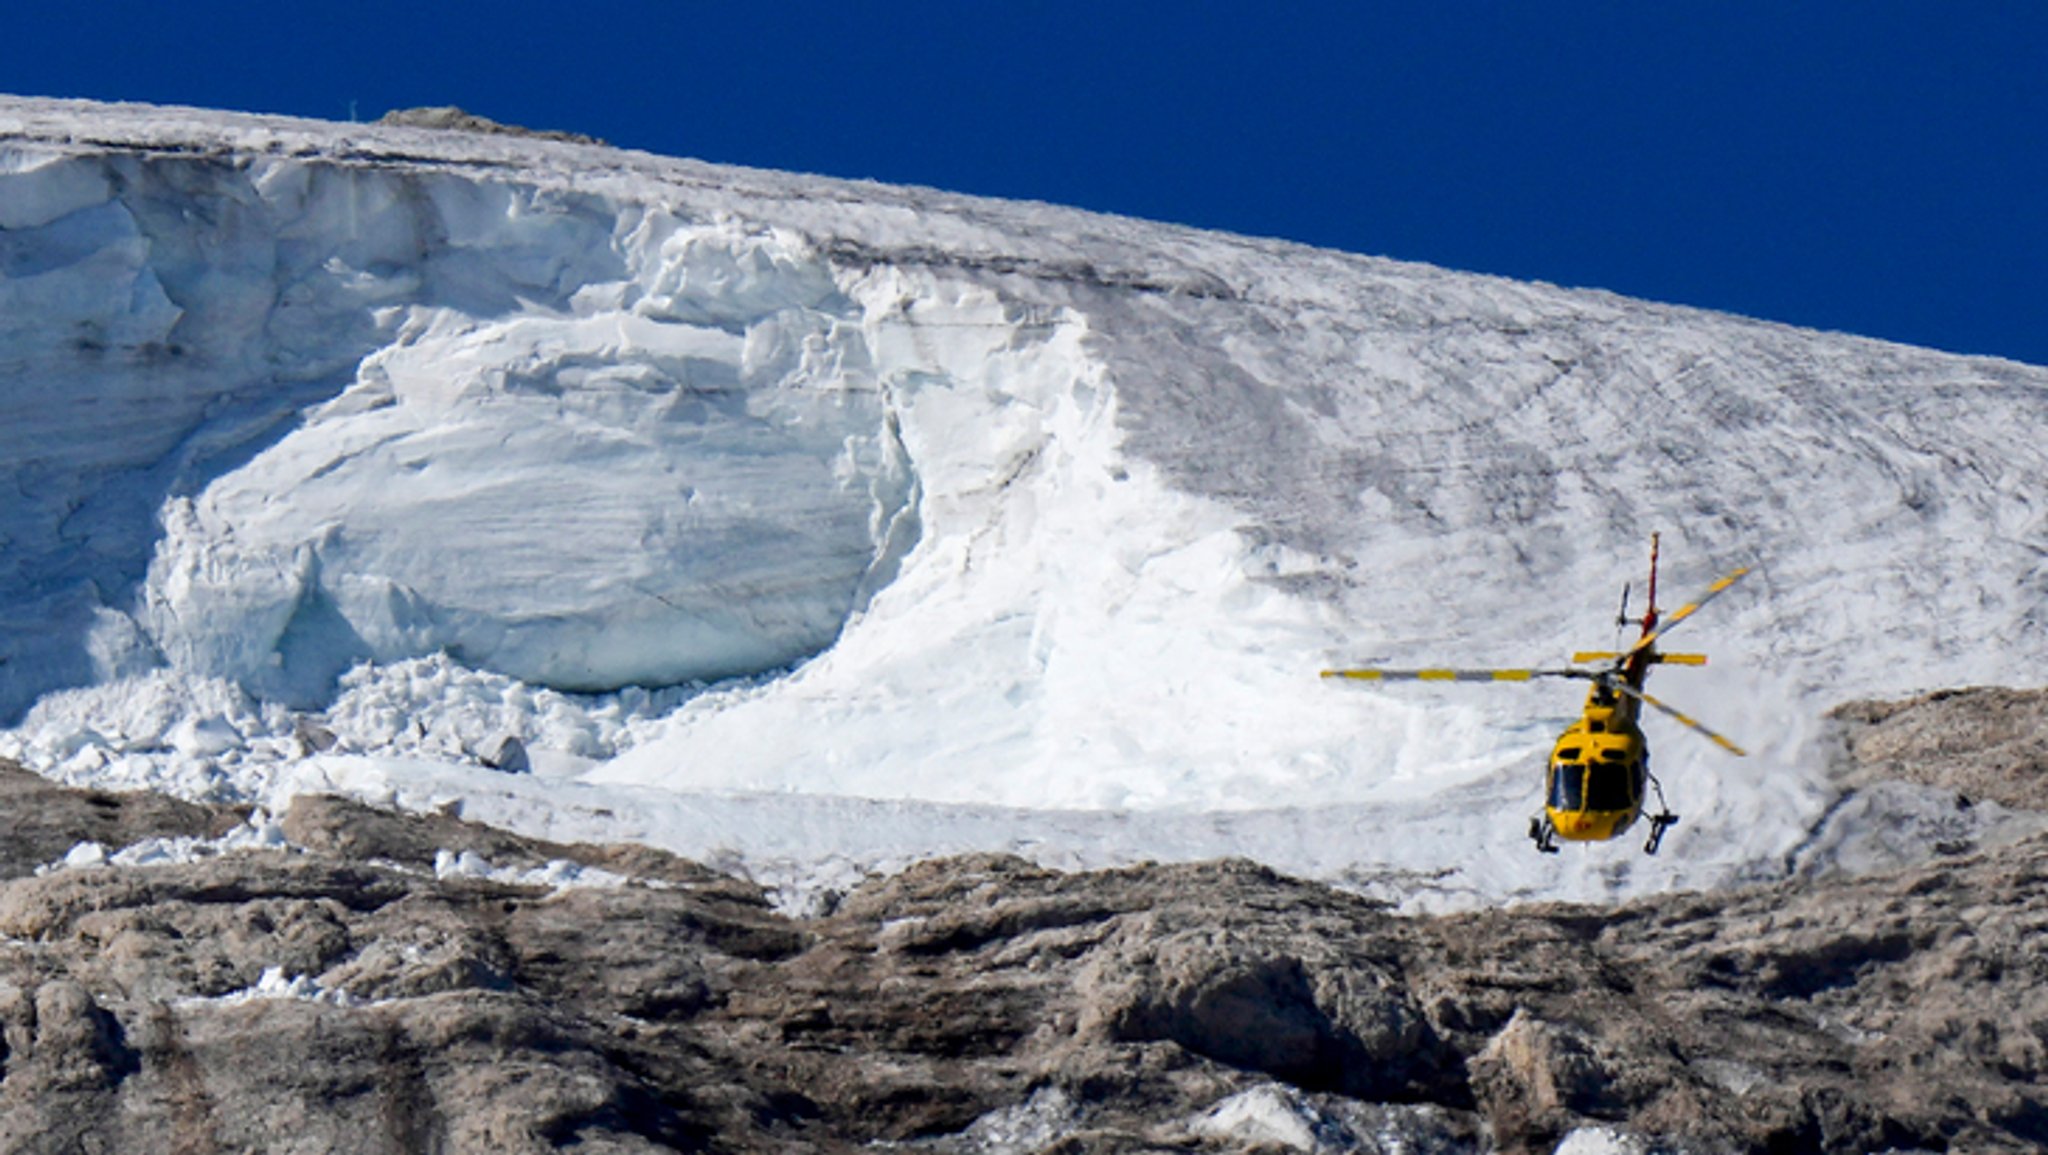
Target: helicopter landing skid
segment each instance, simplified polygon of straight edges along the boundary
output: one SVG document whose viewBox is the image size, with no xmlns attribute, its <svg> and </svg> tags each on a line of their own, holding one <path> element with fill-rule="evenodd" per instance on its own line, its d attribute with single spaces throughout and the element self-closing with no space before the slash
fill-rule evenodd
<svg viewBox="0 0 2048 1155">
<path fill-rule="evenodd" d="M 1645 854 L 1654 855 L 1658 852 L 1662 839 L 1670 826 L 1674 825 L 1680 820 L 1677 815 L 1666 812 L 1652 816 L 1650 834 L 1644 845 Z"/>
<path fill-rule="evenodd" d="M 1667 830 L 1679 821 L 1679 816 L 1670 812 L 1659 783 L 1653 774 L 1647 778 L 1656 792 L 1660 812 L 1650 817 L 1650 832 L 1644 846 L 1645 854 L 1656 855 Z"/>
<path fill-rule="evenodd" d="M 1559 848 L 1555 840 L 1555 829 L 1547 815 L 1539 815 L 1531 818 L 1530 822 L 1529 835 L 1538 850 L 1549 855 L 1559 853 Z"/>
</svg>

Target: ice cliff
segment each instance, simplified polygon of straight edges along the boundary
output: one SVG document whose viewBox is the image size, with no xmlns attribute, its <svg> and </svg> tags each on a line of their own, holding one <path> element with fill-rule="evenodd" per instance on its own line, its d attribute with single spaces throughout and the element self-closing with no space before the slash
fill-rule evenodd
<svg viewBox="0 0 2048 1155">
<path fill-rule="evenodd" d="M 54 684 L 113 676 L 162 661 L 304 705 L 323 703 L 346 665 L 440 652 L 545 685 L 582 689 L 668 683 L 769 669 L 821 649 L 915 539 L 914 483 L 856 307 L 802 241 L 729 221 L 687 221 L 662 208 L 464 175 L 263 159 L 13 148 L 0 181 L 7 396 L 3 448 L 19 499 L 7 504 L 4 588 L 9 713 Z"/>
</svg>

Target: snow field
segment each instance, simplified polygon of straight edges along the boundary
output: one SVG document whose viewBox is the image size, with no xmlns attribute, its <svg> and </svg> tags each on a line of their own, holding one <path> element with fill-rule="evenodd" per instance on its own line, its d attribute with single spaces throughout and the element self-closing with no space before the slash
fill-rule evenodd
<svg viewBox="0 0 2048 1155">
<path fill-rule="evenodd" d="M 1820 714 L 1842 699 L 1980 682 L 2035 683 L 2048 642 L 2048 520 L 2041 508 L 2048 373 L 1684 310 L 1087 214 L 523 141 L 143 109 L 0 100 L 0 363 L 16 383 L 0 401 L 0 457 L 20 498 L 0 505 L 0 708 L 20 719 L 0 751 L 64 780 L 282 806 L 300 789 L 462 812 L 550 838 L 643 840 L 768 880 L 798 909 L 865 874 L 936 853 L 1007 848 L 1059 867 L 1236 853 L 1424 907 L 1708 886 L 1899 854 L 1847 828 L 1897 816 L 1833 809 Z M 1667 609 L 1740 563 L 1756 572 L 1669 640 L 1713 664 L 1658 673 L 1651 690 L 1751 749 L 1739 761 L 1653 717 L 1653 764 L 1683 821 L 1654 860 L 1626 841 L 1538 858 L 1521 837 L 1551 737 L 1578 710 L 1579 685 L 1354 687 L 1317 680 L 1326 665 L 1547 665 L 1611 642 L 1613 604 L 1662 529 Z M 534 773 L 508 776 L 481 765 L 508 738 L 523 744 Z"/>
</svg>

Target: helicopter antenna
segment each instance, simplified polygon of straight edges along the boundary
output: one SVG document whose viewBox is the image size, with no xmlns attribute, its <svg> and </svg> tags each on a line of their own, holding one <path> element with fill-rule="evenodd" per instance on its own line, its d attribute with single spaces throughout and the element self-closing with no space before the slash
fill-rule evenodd
<svg viewBox="0 0 2048 1155">
<path fill-rule="evenodd" d="M 1660 535 L 1653 531 L 1648 590 L 1648 607 L 1642 623 L 1643 633 L 1647 635 L 1655 631 L 1659 614 L 1656 600 L 1657 588 L 1657 576 Z"/>
<path fill-rule="evenodd" d="M 1628 606 L 1631 589 L 1631 583 L 1625 582 L 1619 610 L 1615 622 L 1615 650 L 1622 650 L 1622 632 L 1630 622 L 1628 614 Z"/>
</svg>

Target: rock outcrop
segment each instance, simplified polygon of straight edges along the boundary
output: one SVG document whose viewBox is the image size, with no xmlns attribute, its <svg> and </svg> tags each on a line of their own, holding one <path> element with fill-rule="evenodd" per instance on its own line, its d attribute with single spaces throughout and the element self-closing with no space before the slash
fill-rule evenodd
<svg viewBox="0 0 2048 1155">
<path fill-rule="evenodd" d="M 605 141 L 590 135 L 558 130 L 539 130 L 499 122 L 470 113 L 456 106 L 429 106 L 390 110 L 376 122 L 384 125 L 468 132 L 492 135 L 511 135 L 574 144 L 605 145 Z"/>
<path fill-rule="evenodd" d="M 1851 702 L 1829 713 L 1841 731 L 1847 752 L 1846 777 L 1851 784 L 1898 780 L 1956 791 L 1964 801 L 1989 800 L 2017 809 L 2048 811 L 2048 691 L 1977 687 L 1941 691 L 1901 702 Z"/>
<path fill-rule="evenodd" d="M 1610 909 L 1550 904 L 1425 919 L 1238 860 L 1067 874 L 994 855 L 937 860 L 853 888 L 817 918 L 785 918 L 756 886 L 650 849 L 545 844 L 447 817 L 390 814 L 333 798 L 302 798 L 280 824 L 289 849 L 204 852 L 242 813 L 139 796 L 84 795 L 9 768 L 0 774 L 11 817 L 0 848 L 0 1151 L 600 1151 L 1550 1151 L 1559 1146 L 1690 1152 L 2030 1151 L 2048 1143 L 2047 839 L 2035 838 L 1883 876 L 1661 897 Z M 153 837 L 183 838 L 186 862 L 37 868 L 86 838 L 111 846 Z"/>
</svg>

